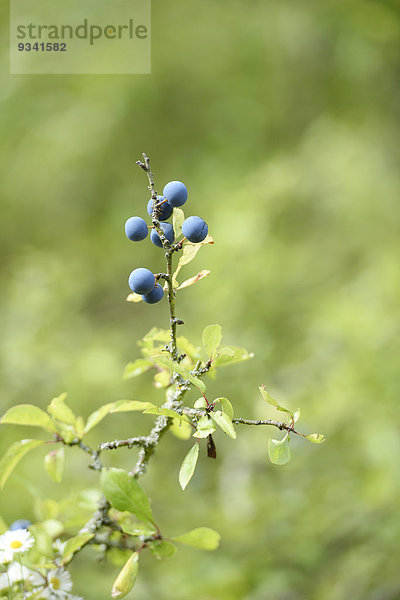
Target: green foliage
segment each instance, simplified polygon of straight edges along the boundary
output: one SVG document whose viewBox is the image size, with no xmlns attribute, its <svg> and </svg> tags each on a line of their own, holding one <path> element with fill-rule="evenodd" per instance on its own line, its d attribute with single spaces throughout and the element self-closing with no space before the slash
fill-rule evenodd
<svg viewBox="0 0 400 600">
<path fill-rule="evenodd" d="M 40 427 L 50 432 L 56 432 L 57 430 L 55 423 L 49 415 L 38 407 L 28 404 L 23 404 L 21 405 L 15 406 L 9 409 L 1 419 L 0 423 L 7 424 L 14 424 Z"/>
<path fill-rule="evenodd" d="M 63 554 L 63 564 L 66 564 L 70 562 L 74 554 L 78 551 L 91 540 L 92 540 L 95 534 L 88 532 L 86 533 L 82 533 L 69 539 L 65 544 L 62 554 Z"/>
<path fill-rule="evenodd" d="M 62 479 L 64 469 L 64 465 L 65 451 L 63 445 L 57 449 L 51 451 L 45 456 L 45 460 L 44 462 L 46 471 L 54 482 L 59 483 Z"/>
<path fill-rule="evenodd" d="M 129 511 L 142 521 L 153 523 L 153 517 L 149 499 L 135 478 L 126 471 L 122 469 L 114 468 L 102 469 L 101 480 L 102 489 L 105 496 L 112 506 L 121 511 Z"/>
<path fill-rule="evenodd" d="M 139 565 L 139 554 L 135 551 L 130 557 L 120 572 L 117 578 L 114 583 L 111 594 L 111 597 L 117 599 L 125 597 L 129 593 L 133 587 L 135 583 L 138 571 Z"/>
<path fill-rule="evenodd" d="M 278 465 L 283 465 L 289 462 L 291 457 L 290 449 L 289 444 L 289 436 L 287 433 L 282 440 L 270 439 L 268 441 L 268 451 L 269 457 L 272 463 Z"/>
<path fill-rule="evenodd" d="M 0 462 L 0 489 L 2 489 L 13 470 L 22 458 L 31 450 L 44 444 L 43 441 L 31 439 L 26 439 L 13 443 L 2 458 Z"/>
<path fill-rule="evenodd" d="M 177 547 L 172 542 L 165 540 L 155 540 L 150 542 L 149 543 L 149 548 L 151 552 L 156 558 L 160 559 L 172 557 L 177 551 Z"/>
<path fill-rule="evenodd" d="M 202 336 L 202 341 L 205 348 L 208 354 L 209 359 L 212 360 L 215 358 L 218 349 L 222 338 L 222 329 L 220 325 L 216 324 L 205 327 Z"/>
<path fill-rule="evenodd" d="M 205 527 L 200 527 L 179 536 L 172 538 L 174 541 L 199 549 L 210 551 L 217 549 L 219 545 L 221 537 L 219 533 L 212 529 Z"/>
<path fill-rule="evenodd" d="M 213 420 L 227 435 L 233 439 L 236 439 L 236 433 L 230 417 L 225 413 L 221 411 L 210 412 L 210 415 Z"/>
<path fill-rule="evenodd" d="M 188 484 L 194 473 L 196 466 L 199 454 L 199 444 L 195 443 L 189 451 L 185 457 L 182 463 L 179 473 L 179 482 L 182 489 L 184 491 Z"/>
</svg>

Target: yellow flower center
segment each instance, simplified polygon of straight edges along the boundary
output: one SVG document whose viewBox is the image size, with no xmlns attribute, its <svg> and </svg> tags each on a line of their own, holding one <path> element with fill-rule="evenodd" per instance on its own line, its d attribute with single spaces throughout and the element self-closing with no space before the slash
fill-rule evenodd
<svg viewBox="0 0 400 600">
<path fill-rule="evenodd" d="M 11 549 L 16 550 L 22 547 L 22 543 L 18 540 L 14 540 L 10 545 Z"/>
<path fill-rule="evenodd" d="M 54 590 L 58 590 L 60 587 L 60 580 L 58 578 L 54 577 L 52 577 L 51 579 L 50 577 L 50 582 Z"/>
</svg>

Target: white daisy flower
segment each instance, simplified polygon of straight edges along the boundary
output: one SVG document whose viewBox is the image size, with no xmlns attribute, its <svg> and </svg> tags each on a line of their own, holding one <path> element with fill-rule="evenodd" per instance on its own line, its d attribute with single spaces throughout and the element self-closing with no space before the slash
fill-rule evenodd
<svg viewBox="0 0 400 600">
<path fill-rule="evenodd" d="M 28 530 L 24 529 L 20 529 L 12 531 L 6 531 L 0 538 L 0 551 L 6 552 L 17 553 L 23 553 L 29 550 L 34 543 L 34 539 Z"/>
<path fill-rule="evenodd" d="M 11 562 L 13 558 L 13 552 L 0 550 L 0 565 L 4 565 L 7 564 Z"/>
<path fill-rule="evenodd" d="M 71 591 L 72 587 L 72 583 L 70 575 L 68 572 L 62 569 L 58 569 L 48 573 L 48 589 L 52 593 L 54 597 L 59 597 L 63 598 L 67 593 Z"/>
<path fill-rule="evenodd" d="M 63 555 L 63 551 L 66 544 L 66 542 L 61 542 L 61 540 L 60 539 L 56 539 L 53 543 L 53 550 L 58 554 L 61 556 Z"/>
</svg>

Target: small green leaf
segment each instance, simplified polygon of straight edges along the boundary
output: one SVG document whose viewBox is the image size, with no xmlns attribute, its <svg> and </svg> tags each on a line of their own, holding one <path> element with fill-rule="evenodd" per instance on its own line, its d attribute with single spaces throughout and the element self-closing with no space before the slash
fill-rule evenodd
<svg viewBox="0 0 400 600">
<path fill-rule="evenodd" d="M 185 414 L 180 414 L 175 411 L 171 409 L 162 407 L 158 407 L 153 405 L 153 406 L 145 410 L 143 414 L 153 414 L 158 415 L 165 416 L 178 419 L 182 421 L 190 423 L 189 417 Z"/>
<path fill-rule="evenodd" d="M 139 565 L 139 554 L 136 552 L 134 552 L 125 564 L 118 576 L 113 585 L 111 596 L 114 599 L 119 599 L 125 597 L 132 589 L 135 583 L 137 576 Z"/>
<path fill-rule="evenodd" d="M 179 482 L 181 486 L 182 490 L 184 490 L 188 484 L 194 473 L 199 454 L 199 444 L 196 442 L 193 447 L 189 450 L 182 463 L 179 473 Z"/>
<path fill-rule="evenodd" d="M 198 419 L 197 426 L 197 430 L 193 434 L 194 437 L 199 438 L 206 438 L 215 431 L 214 422 L 206 415 Z"/>
<path fill-rule="evenodd" d="M 236 433 L 233 426 L 232 421 L 227 414 L 221 411 L 210 412 L 210 416 L 214 421 L 227 435 L 233 439 L 236 439 Z"/>
<path fill-rule="evenodd" d="M 191 424 L 176 418 L 172 418 L 172 424 L 170 428 L 171 433 L 179 439 L 183 439 L 185 440 L 190 439 L 193 429 Z"/>
<path fill-rule="evenodd" d="M 48 431 L 53 433 L 57 431 L 56 425 L 50 416 L 40 408 L 29 404 L 22 404 L 13 407 L 8 410 L 2 418 L 0 422 L 6 424 L 13 424 L 34 426 L 38 426 Z"/>
<path fill-rule="evenodd" d="M 196 283 L 206 277 L 210 274 L 210 270 L 202 270 L 196 275 L 186 280 L 176 288 L 178 290 L 183 289 L 192 285 Z"/>
<path fill-rule="evenodd" d="M 82 533 L 69 539 L 65 544 L 62 554 L 64 559 L 63 561 L 63 565 L 67 564 L 72 559 L 73 555 L 85 545 L 94 537 L 94 533 L 87 532 L 89 533 Z"/>
<path fill-rule="evenodd" d="M 263 385 L 259 387 L 259 389 L 264 400 L 274 407 L 279 411 L 285 412 L 285 413 L 289 414 L 292 418 L 293 420 L 293 412 L 280 405 L 279 404 L 267 391 L 264 385 Z"/>
<path fill-rule="evenodd" d="M 196 361 L 201 358 L 200 348 L 195 346 L 184 336 L 179 336 L 177 339 L 177 344 L 180 351 L 184 353 L 194 361 Z"/>
<path fill-rule="evenodd" d="M 288 463 L 291 457 L 289 445 L 289 437 L 287 433 L 282 440 L 268 439 L 268 452 L 270 460 L 273 464 L 282 465 Z"/>
<path fill-rule="evenodd" d="M 233 346 L 224 346 L 220 348 L 220 349 L 218 354 L 213 362 L 213 367 L 221 367 L 230 365 L 248 360 L 254 357 L 254 353 L 249 353 L 246 349 Z"/>
<path fill-rule="evenodd" d="M 224 397 L 219 397 L 221 398 L 217 398 L 214 402 L 218 402 L 221 404 L 223 412 L 225 412 L 232 421 L 234 414 L 234 412 L 233 407 L 231 403 L 228 399 Z"/>
<path fill-rule="evenodd" d="M 53 399 L 47 409 L 50 415 L 54 418 L 66 424 L 70 425 L 75 426 L 77 418 L 71 408 L 65 403 L 66 393 L 64 393 L 59 396 Z"/>
<path fill-rule="evenodd" d="M 127 296 L 126 300 L 127 302 L 138 303 L 143 301 L 141 295 L 132 292 Z"/>
<path fill-rule="evenodd" d="M 172 382 L 170 373 L 166 370 L 162 370 L 162 371 L 156 373 L 154 377 L 154 383 L 155 387 L 159 389 L 161 388 L 165 388 L 171 385 Z"/>
<path fill-rule="evenodd" d="M 53 481 L 57 483 L 61 482 L 63 474 L 64 468 L 64 445 L 59 448 L 51 451 L 46 455 L 44 460 L 45 468 L 47 472 Z"/>
<path fill-rule="evenodd" d="M 155 405 L 149 402 L 140 401 L 132 400 L 134 401 L 124 400 L 114 402 L 114 406 L 111 408 L 110 413 L 126 412 L 137 411 L 144 411 L 153 407 L 155 407 Z"/>
<path fill-rule="evenodd" d="M 87 420 L 86 425 L 84 429 L 84 434 L 88 433 L 92 429 L 97 425 L 111 412 L 112 408 L 114 408 L 115 404 L 113 401 L 112 403 L 108 403 L 102 406 L 90 414 Z"/>
<path fill-rule="evenodd" d="M 293 414 L 293 422 L 294 424 L 297 423 L 300 418 L 301 414 L 301 411 L 299 407 Z"/>
<path fill-rule="evenodd" d="M 154 327 L 142 338 L 143 342 L 151 342 L 155 341 L 168 342 L 170 339 L 170 334 L 169 330 L 162 329 L 156 328 L 158 327 Z"/>
<path fill-rule="evenodd" d="M 176 553 L 177 549 L 174 543 L 164 540 L 154 540 L 156 541 L 148 542 L 148 546 L 151 552 L 155 556 L 159 559 L 171 557 Z"/>
<path fill-rule="evenodd" d="M 174 373 L 174 372 L 182 376 L 184 379 L 189 381 L 203 392 L 205 392 L 206 388 L 205 383 L 196 377 L 186 369 L 179 364 L 170 360 L 164 356 L 154 356 L 153 359 L 155 363 L 167 369 L 170 373 Z"/>
<path fill-rule="evenodd" d="M 173 211 L 173 216 L 172 220 L 173 224 L 173 228 L 176 241 L 182 234 L 182 225 L 185 219 L 184 215 L 184 211 L 181 209 L 176 207 Z"/>
<path fill-rule="evenodd" d="M 208 551 L 212 551 L 218 548 L 220 541 L 221 537 L 219 533 L 214 530 L 210 528 L 204 527 L 200 527 L 186 533 L 182 535 L 172 538 L 173 540 L 192 547 Z"/>
<path fill-rule="evenodd" d="M 207 407 L 207 402 L 205 398 L 203 397 L 201 397 L 197 399 L 194 404 L 194 408 L 196 408 L 198 409 Z"/>
<path fill-rule="evenodd" d="M 317 433 L 313 433 L 306 436 L 307 439 L 312 442 L 315 443 L 319 444 L 324 442 L 325 441 L 325 437 L 323 434 Z"/>
<path fill-rule="evenodd" d="M 222 338 L 222 329 L 220 325 L 216 324 L 205 327 L 202 336 L 202 341 L 210 359 L 215 359 L 217 350 L 218 349 Z"/>
<path fill-rule="evenodd" d="M 26 453 L 35 448 L 45 443 L 44 441 L 31 439 L 23 439 L 25 440 L 18 441 L 12 444 L 0 461 L 0 489 L 2 489 L 13 470 Z"/>
<path fill-rule="evenodd" d="M 149 500 L 146 494 L 135 478 L 123 469 L 111 468 L 109 469 L 103 469 L 101 476 L 101 484 L 104 495 L 114 508 L 121 511 L 128 511 L 137 516 L 138 519 L 147 522 L 153 523 L 153 517 Z"/>
<path fill-rule="evenodd" d="M 151 368 L 152 364 L 150 360 L 141 358 L 134 361 L 135 362 L 130 362 L 126 365 L 123 376 L 123 379 L 127 379 L 131 378 L 136 377 L 147 371 Z"/>
<path fill-rule="evenodd" d="M 177 282 L 177 277 L 180 271 L 183 266 L 190 263 L 195 257 L 197 253 L 201 248 L 201 244 L 196 244 L 184 243 L 182 254 L 178 262 L 178 264 L 174 274 L 173 275 L 173 287 L 177 287 L 178 283 Z"/>
</svg>

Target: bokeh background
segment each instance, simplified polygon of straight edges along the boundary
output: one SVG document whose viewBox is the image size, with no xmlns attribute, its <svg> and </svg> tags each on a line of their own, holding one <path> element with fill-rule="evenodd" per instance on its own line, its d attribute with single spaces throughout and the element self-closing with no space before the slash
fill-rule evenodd
<svg viewBox="0 0 400 600">
<path fill-rule="evenodd" d="M 123 235 L 124 220 L 133 214 L 145 215 L 146 177 L 134 164 L 144 150 L 151 156 L 159 190 L 169 179 L 183 179 L 190 191 L 187 212 L 205 217 L 215 241 L 186 270 L 187 277 L 206 267 L 212 275 L 179 295 L 178 312 L 186 326 L 180 331 L 197 344 L 206 324 L 221 323 L 226 343 L 241 345 L 255 352 L 254 360 L 222 371 L 209 385 L 210 395 L 227 395 L 239 416 L 270 417 L 274 414 L 258 395 L 257 386 L 263 383 L 286 405 L 303 410 L 299 430 L 324 432 L 328 441 L 320 447 L 293 439 L 293 460 L 282 468 L 268 463 L 267 438 L 276 433 L 265 428 L 242 428 L 236 444 L 219 434 L 217 462 L 202 456 L 194 478 L 185 493 L 177 487 L 178 468 L 191 443 L 165 436 L 143 482 L 163 529 L 172 535 L 203 524 L 218 529 L 224 537 L 219 551 L 208 554 L 188 549 L 163 562 L 145 556 L 133 598 L 169 600 L 392 600 L 400 598 L 399 560 L 399 292 L 400 218 L 399 125 L 400 9 L 396 1 L 360 0 L 177 1 L 152 0 L 152 76 L 8 76 L 8 10 L 2 2 L 0 110 L 1 289 L 0 298 L 1 410 L 26 401 L 45 407 L 51 398 L 66 390 L 72 408 L 85 416 L 100 405 L 121 398 L 161 401 L 149 375 L 123 382 L 123 366 L 140 354 L 135 342 L 153 326 L 167 326 L 167 304 L 152 306 L 126 304 L 128 273 L 141 264 L 159 270 L 163 264 L 160 252 L 147 241 L 134 246 Z M 99 484 L 79 450 L 69 449 L 63 486 L 51 482 L 43 468 L 40 449 L 22 462 L 0 496 L 0 513 L 7 523 L 23 516 L 35 521 L 52 501 Z M 106 598 L 119 567 L 98 564 L 89 549 L 71 566 L 76 590 L 88 600 Z M 109 416 L 89 437 L 92 444 L 150 429 L 150 416 Z M 31 429 L 1 426 L 0 451 L 19 437 L 36 435 Z M 135 449 L 107 455 L 108 463 L 130 468 L 135 460 Z"/>
</svg>

